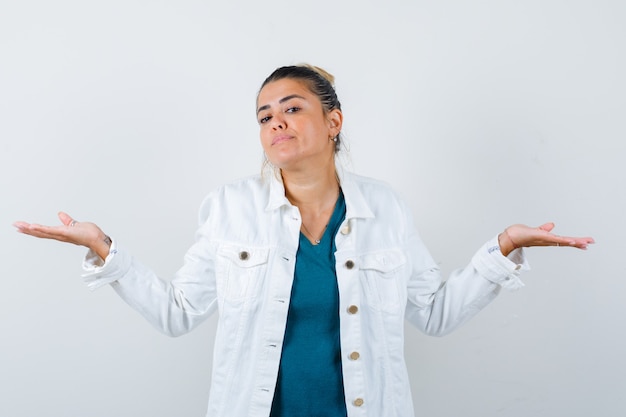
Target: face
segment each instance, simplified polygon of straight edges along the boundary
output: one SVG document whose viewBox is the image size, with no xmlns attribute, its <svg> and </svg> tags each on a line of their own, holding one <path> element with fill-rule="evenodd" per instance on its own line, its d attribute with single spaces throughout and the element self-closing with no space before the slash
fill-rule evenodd
<svg viewBox="0 0 626 417">
<path fill-rule="evenodd" d="M 341 112 L 335 109 L 329 112 L 325 112 L 319 99 L 315 94 L 311 92 L 303 82 L 291 79 L 282 79 L 266 84 L 260 92 L 257 101 L 257 119 L 260 126 L 260 133 L 261 143 L 269 161 L 275 166 L 282 169 L 305 169 L 310 166 L 318 167 L 322 164 L 334 163 L 334 155 L 335 145 L 332 139 L 340 133 L 342 118 Z"/>
</svg>

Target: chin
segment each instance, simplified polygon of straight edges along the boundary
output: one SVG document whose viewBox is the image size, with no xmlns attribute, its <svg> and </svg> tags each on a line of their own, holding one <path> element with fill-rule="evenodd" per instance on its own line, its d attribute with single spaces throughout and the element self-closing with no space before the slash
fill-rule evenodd
<svg viewBox="0 0 626 417">
<path fill-rule="evenodd" d="M 297 164 L 298 162 L 297 158 L 296 158 L 291 155 L 268 155 L 266 154 L 269 161 L 274 167 L 282 169 L 287 169 Z"/>
</svg>

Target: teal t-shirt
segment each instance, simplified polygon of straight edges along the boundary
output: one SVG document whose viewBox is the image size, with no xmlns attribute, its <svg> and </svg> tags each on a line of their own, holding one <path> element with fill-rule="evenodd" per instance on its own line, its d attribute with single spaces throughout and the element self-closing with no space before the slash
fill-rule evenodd
<svg viewBox="0 0 626 417">
<path fill-rule="evenodd" d="M 314 245 L 301 233 L 296 257 L 295 274 L 293 283 L 277 384 L 272 406 L 270 417 L 347 417 L 345 402 L 341 361 L 339 310 L 339 297 L 335 267 L 335 236 L 345 216 L 346 209 L 343 193 L 340 192 L 333 214 L 319 244 Z"/>
</svg>

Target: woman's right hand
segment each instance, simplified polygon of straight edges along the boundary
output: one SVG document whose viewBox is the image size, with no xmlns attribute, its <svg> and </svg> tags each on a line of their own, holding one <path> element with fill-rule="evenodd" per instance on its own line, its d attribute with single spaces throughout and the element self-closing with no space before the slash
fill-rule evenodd
<svg viewBox="0 0 626 417">
<path fill-rule="evenodd" d="M 60 212 L 58 216 L 62 224 L 58 226 L 48 226 L 18 221 L 13 224 L 17 229 L 18 232 L 40 238 L 53 239 L 63 242 L 67 242 L 86 247 L 94 251 L 99 256 L 104 260 L 108 256 L 111 243 L 110 239 L 96 224 L 88 222 L 78 222 L 66 213 Z"/>
</svg>

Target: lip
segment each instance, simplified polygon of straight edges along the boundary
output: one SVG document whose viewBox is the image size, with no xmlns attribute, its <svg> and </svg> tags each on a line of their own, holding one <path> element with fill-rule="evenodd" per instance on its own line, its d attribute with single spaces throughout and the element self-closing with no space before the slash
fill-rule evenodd
<svg viewBox="0 0 626 417">
<path fill-rule="evenodd" d="M 281 134 L 274 137 L 271 144 L 272 146 L 289 140 L 293 139 L 293 136 L 285 134 Z"/>
</svg>

